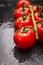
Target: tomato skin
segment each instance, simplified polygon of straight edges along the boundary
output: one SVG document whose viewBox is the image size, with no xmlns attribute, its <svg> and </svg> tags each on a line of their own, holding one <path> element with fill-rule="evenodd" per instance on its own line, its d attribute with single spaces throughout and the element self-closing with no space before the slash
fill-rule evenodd
<svg viewBox="0 0 43 65">
<path fill-rule="evenodd" d="M 43 12 L 43 5 L 41 8 L 42 14 Z"/>
<path fill-rule="evenodd" d="M 39 5 L 33 5 L 32 9 L 33 7 L 33 11 L 39 12 L 39 11 L 43 12 L 43 6 Z"/>
<path fill-rule="evenodd" d="M 21 1 L 22 1 L 22 0 L 18 0 Z M 25 0 L 23 0 L 24 2 Z M 25 1 L 29 1 L 27 0 Z"/>
<path fill-rule="evenodd" d="M 20 20 L 21 17 L 16 19 L 15 23 L 14 21 L 14 26 L 16 29 L 20 29 L 21 27 L 22 25 L 22 27 L 27 26 L 32 26 L 33 25 L 32 21 L 32 17 L 30 16 L 26 17 L 24 20 Z"/>
<path fill-rule="evenodd" d="M 35 5 L 32 7 L 33 11 L 37 11 L 37 5 Z"/>
<path fill-rule="evenodd" d="M 27 0 L 21 0 L 16 4 L 16 8 L 18 8 L 22 7 L 23 4 L 32 5 L 30 4 L 32 3 Z"/>
<path fill-rule="evenodd" d="M 39 37 L 38 41 L 43 43 L 43 27 L 41 23 L 38 23 L 37 25 L 38 37 Z"/>
<path fill-rule="evenodd" d="M 28 31 L 29 32 L 25 32 L 23 33 L 18 30 L 14 33 L 13 39 L 15 43 L 18 48 L 25 49 L 29 48 L 35 44 L 35 35 L 34 30 L 29 28 Z"/>
<path fill-rule="evenodd" d="M 39 20 L 43 19 L 43 17 L 39 17 L 38 15 L 39 13 L 38 12 L 34 12 L 34 18 L 36 21 Z"/>
<path fill-rule="evenodd" d="M 20 1 L 22 0 L 18 0 Z M 29 0 L 26 0 L 27 1 Z M 25 0 L 24 0 L 24 1 L 25 1 Z"/>
<path fill-rule="evenodd" d="M 23 12 L 23 10 L 21 11 L 19 11 L 23 8 L 22 7 L 20 8 L 15 10 L 14 13 L 14 17 L 17 18 L 28 13 L 30 13 L 30 9 L 25 7 Z"/>
</svg>

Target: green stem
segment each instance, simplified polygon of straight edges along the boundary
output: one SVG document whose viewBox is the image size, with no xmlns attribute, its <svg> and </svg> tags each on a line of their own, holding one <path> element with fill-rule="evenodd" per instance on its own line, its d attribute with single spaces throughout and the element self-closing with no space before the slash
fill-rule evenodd
<svg viewBox="0 0 43 65">
<path fill-rule="evenodd" d="M 34 28 L 35 27 L 29 26 L 24 26 L 26 27 L 21 27 L 23 28 L 19 31 L 21 32 L 25 32 L 30 31 L 26 28 L 31 28 L 32 29 L 36 32 Z"/>
<path fill-rule="evenodd" d="M 31 4 L 30 6 L 29 6 L 31 11 L 32 17 L 34 28 L 36 32 L 36 39 L 38 39 L 38 34 L 36 25 L 36 21 L 34 20 L 34 16 Z"/>
<path fill-rule="evenodd" d="M 31 16 L 31 14 L 26 14 L 22 16 L 22 20 L 24 20 L 27 16 Z"/>
</svg>

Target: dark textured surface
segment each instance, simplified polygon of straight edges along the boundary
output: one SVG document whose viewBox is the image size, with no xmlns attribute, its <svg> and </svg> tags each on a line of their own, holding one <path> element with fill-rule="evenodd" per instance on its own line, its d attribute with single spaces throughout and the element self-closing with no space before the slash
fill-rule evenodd
<svg viewBox="0 0 43 65">
<path fill-rule="evenodd" d="M 3 7 L 0 7 L 0 65 L 43 65 L 43 45 L 36 44 L 31 48 L 23 51 L 17 48 L 14 43 L 13 40 L 13 35 L 14 31 L 13 24 L 14 21 L 12 11 L 13 11 L 15 6 L 13 5 L 15 5 L 14 2 L 11 6 L 11 3 L 9 7 L 7 6 L 6 8 L 6 5 L 3 9 Z"/>
</svg>

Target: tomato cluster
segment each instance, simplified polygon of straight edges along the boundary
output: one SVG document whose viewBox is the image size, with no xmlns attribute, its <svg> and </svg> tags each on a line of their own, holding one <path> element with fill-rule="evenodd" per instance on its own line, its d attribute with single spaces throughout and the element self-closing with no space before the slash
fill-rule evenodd
<svg viewBox="0 0 43 65">
<path fill-rule="evenodd" d="M 17 47 L 22 49 L 26 49 L 32 47 L 35 43 L 37 38 L 38 42 L 42 42 L 43 44 L 43 6 L 38 4 L 33 5 L 30 1 L 26 0 L 19 0 L 16 5 L 16 8 L 13 13 L 15 19 L 14 26 L 16 30 L 15 31 L 13 37 L 13 39 Z"/>
</svg>

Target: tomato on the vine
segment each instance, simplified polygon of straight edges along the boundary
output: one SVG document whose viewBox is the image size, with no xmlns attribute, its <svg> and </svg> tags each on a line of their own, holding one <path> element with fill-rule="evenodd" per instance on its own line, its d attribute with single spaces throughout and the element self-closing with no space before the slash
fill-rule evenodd
<svg viewBox="0 0 43 65">
<path fill-rule="evenodd" d="M 41 8 L 42 14 L 43 12 L 43 5 Z"/>
<path fill-rule="evenodd" d="M 30 9 L 25 7 L 26 8 L 21 7 L 17 9 L 16 9 L 13 14 L 14 14 L 14 17 L 17 18 L 28 13 L 30 13 Z"/>
<path fill-rule="evenodd" d="M 33 25 L 32 20 L 31 14 L 25 14 L 27 15 L 23 15 L 22 17 L 16 19 L 16 21 L 14 22 L 14 26 L 17 30 L 18 29 L 25 26 L 32 26 Z"/>
<path fill-rule="evenodd" d="M 34 12 L 34 18 L 36 21 L 39 20 L 43 19 L 43 13 L 41 12 L 42 13 L 38 12 Z"/>
<path fill-rule="evenodd" d="M 39 11 L 43 12 L 43 6 L 42 6 L 38 4 L 32 6 L 33 11 L 39 12 Z"/>
<path fill-rule="evenodd" d="M 30 4 L 32 3 L 27 0 L 21 0 L 16 4 L 16 8 L 20 8 L 21 7 L 25 4 L 25 8 L 27 5 L 32 5 Z"/>
<path fill-rule="evenodd" d="M 23 29 L 17 30 L 16 31 L 14 34 L 13 39 L 17 47 L 22 49 L 26 49 L 32 47 L 35 43 L 35 39 L 36 41 L 35 37 L 35 33 L 33 29 L 31 28 L 25 27 L 21 28 Z"/>
<path fill-rule="evenodd" d="M 43 21 L 38 23 L 37 22 L 37 26 L 38 36 L 39 37 L 38 41 L 43 43 Z"/>
</svg>

